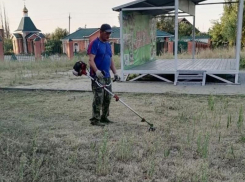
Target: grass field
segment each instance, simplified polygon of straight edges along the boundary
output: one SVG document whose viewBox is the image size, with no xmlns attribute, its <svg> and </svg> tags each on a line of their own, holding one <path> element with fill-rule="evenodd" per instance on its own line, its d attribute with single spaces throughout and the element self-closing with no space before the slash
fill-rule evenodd
<svg viewBox="0 0 245 182">
<path fill-rule="evenodd" d="M 111 101 L 110 119 L 116 122 L 103 128 L 90 125 L 92 93 L 46 92 L 14 92 L 0 91 L 0 182 L 19 182 L 40 181 L 44 182 L 61 181 L 70 181 L 93 182 L 101 181 L 112 182 L 122 181 L 129 182 L 142 181 L 169 182 L 190 181 L 202 182 L 211 181 L 245 181 L 245 147 L 244 114 L 245 101 L 243 96 L 202 96 L 154 94 L 122 94 L 121 98 L 149 121 L 154 123 L 157 128 L 156 132 L 147 132 L 148 127 L 145 123 L 141 123 L 140 119 L 119 103 Z"/>
<path fill-rule="evenodd" d="M 31 62 L 16 62 L 12 61 L 8 62 L 0 62 L 0 87 L 8 87 L 20 85 L 26 85 L 41 84 L 46 83 L 55 79 L 69 78 L 74 76 L 68 74 L 68 71 L 72 70 L 74 63 L 78 60 L 82 60 L 88 64 L 88 56 L 82 56 L 80 57 L 75 57 L 73 61 L 67 60 L 63 60 L 55 61 L 47 60 Z M 224 59 L 235 58 L 235 52 L 233 47 L 229 49 L 222 49 L 208 50 L 200 51 L 196 56 L 196 58 L 201 58 L 205 59 L 210 58 L 220 58 Z M 245 53 L 244 49 L 241 53 L 240 68 L 243 69 L 245 68 Z M 114 56 L 115 64 L 117 69 L 120 69 L 121 65 L 119 56 Z M 172 54 L 165 54 L 157 58 L 162 59 L 172 59 L 174 58 Z M 191 55 L 184 53 L 178 55 L 180 59 L 191 58 Z M 136 75 L 131 75 L 134 76 Z"/>
</svg>

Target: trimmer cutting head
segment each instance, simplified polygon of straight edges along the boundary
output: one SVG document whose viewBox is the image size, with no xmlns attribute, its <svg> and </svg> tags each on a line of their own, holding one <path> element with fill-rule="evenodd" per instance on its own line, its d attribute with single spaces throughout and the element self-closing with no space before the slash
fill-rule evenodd
<svg viewBox="0 0 245 182">
<path fill-rule="evenodd" d="M 143 118 L 142 118 L 141 122 L 145 122 L 151 127 L 147 130 L 150 131 L 155 131 L 157 129 L 153 126 L 154 125 L 150 123 Z"/>
<path fill-rule="evenodd" d="M 157 129 L 154 127 L 152 126 L 154 125 L 150 126 L 149 131 L 155 131 Z"/>
</svg>

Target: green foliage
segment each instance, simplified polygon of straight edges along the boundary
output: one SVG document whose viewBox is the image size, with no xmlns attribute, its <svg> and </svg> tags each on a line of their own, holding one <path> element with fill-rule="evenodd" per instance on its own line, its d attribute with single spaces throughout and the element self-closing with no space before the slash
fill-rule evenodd
<svg viewBox="0 0 245 182">
<path fill-rule="evenodd" d="M 245 58 L 241 57 L 240 62 L 240 68 L 243 69 L 245 68 Z"/>
<path fill-rule="evenodd" d="M 232 121 L 232 117 L 230 113 L 227 118 L 227 130 L 229 128 Z"/>
<path fill-rule="evenodd" d="M 13 52 L 13 44 L 11 39 L 7 38 L 5 38 L 4 41 L 4 53 L 9 53 Z"/>
<path fill-rule="evenodd" d="M 160 30 L 166 31 L 167 32 L 171 34 L 172 34 L 176 33 L 174 31 L 174 25 L 175 25 L 174 21 L 175 21 L 173 17 L 169 17 L 161 16 L 158 20 L 157 24 L 157 28 Z M 190 22 L 184 22 L 184 21 L 179 23 L 179 37 L 186 36 L 191 36 L 192 34 L 192 24 L 188 23 Z M 198 34 L 200 33 L 196 28 L 196 34 Z"/>
<path fill-rule="evenodd" d="M 243 108 L 241 105 L 239 112 L 239 114 L 237 124 L 238 129 L 241 130 L 241 129 L 243 125 L 243 119 L 244 121 L 243 112 Z"/>
<path fill-rule="evenodd" d="M 224 39 L 228 41 L 230 46 L 234 46 L 235 44 L 236 37 L 237 15 L 237 4 L 229 4 L 224 6 L 224 12 L 222 17 L 221 18 L 222 26 L 222 30 L 221 34 L 223 35 Z"/>
<path fill-rule="evenodd" d="M 180 22 L 182 23 L 179 23 L 179 37 L 187 36 L 191 36 L 192 34 L 192 25 L 184 22 Z"/>
<path fill-rule="evenodd" d="M 45 43 L 45 47 L 46 51 L 45 49 L 45 54 L 49 54 L 47 55 L 58 53 L 62 53 L 62 47 L 61 49 L 62 45 L 62 42 L 59 40 L 48 40 L 46 44 Z"/>
<path fill-rule="evenodd" d="M 214 97 L 211 95 L 210 94 L 208 101 L 208 105 L 210 110 L 213 111 L 214 109 L 215 104 Z"/>
<path fill-rule="evenodd" d="M 199 155 L 203 158 L 207 158 L 209 153 L 209 144 L 210 136 L 208 133 L 202 137 L 200 133 L 197 139 L 197 151 Z"/>
<path fill-rule="evenodd" d="M 164 150 L 164 157 L 168 157 L 170 154 L 170 150 L 171 149 L 167 148 L 165 149 Z"/>
<path fill-rule="evenodd" d="M 68 35 L 68 31 L 66 29 L 58 28 L 60 27 L 56 28 L 54 32 L 52 34 L 51 32 L 50 39 L 53 40 L 60 40 Z"/>
<path fill-rule="evenodd" d="M 244 143 L 245 143 L 245 136 L 241 136 L 240 141 Z"/>
<path fill-rule="evenodd" d="M 98 157 L 96 163 L 96 173 L 99 175 L 106 175 L 108 173 L 109 167 L 109 157 L 108 140 L 108 134 L 109 133 L 105 132 L 102 145 L 100 147 L 98 153 Z"/>
<path fill-rule="evenodd" d="M 167 17 L 161 16 L 158 21 L 157 23 L 157 27 L 160 31 L 161 30 L 165 31 L 171 34 L 174 34 L 174 18 L 170 17 Z"/>
<path fill-rule="evenodd" d="M 124 136 L 120 139 L 117 149 L 116 157 L 120 160 L 123 161 L 128 161 L 131 157 L 132 159 L 133 153 L 133 144 L 132 142 L 128 137 Z"/>
<path fill-rule="evenodd" d="M 51 33 L 45 34 L 47 41 L 46 45 L 45 43 L 45 48 L 46 50 L 44 54 L 50 55 L 51 54 L 60 53 L 58 54 L 62 53 L 62 44 L 61 39 L 67 36 L 68 35 L 68 31 L 66 29 L 58 28 L 60 27 L 56 28 L 54 32 L 50 34 Z"/>
<path fill-rule="evenodd" d="M 209 33 L 211 36 L 212 42 L 214 47 L 218 47 L 224 45 L 224 43 L 228 43 L 229 46 L 234 46 L 236 41 L 237 23 L 237 19 L 238 19 L 237 15 L 238 11 L 238 4 L 228 4 L 224 5 L 224 11 L 220 21 L 217 20 L 213 21 L 213 25 L 211 29 L 209 29 Z M 244 12 L 245 10 L 243 10 L 243 23 L 242 40 L 243 47 L 245 43 L 245 33 L 244 29 L 245 23 L 245 14 Z M 230 2 L 232 0 L 226 0 L 226 2 Z"/>
<path fill-rule="evenodd" d="M 212 40 L 212 44 L 214 47 L 218 47 L 224 44 L 224 42 L 228 41 L 226 40 L 225 39 L 221 33 L 222 31 L 222 26 L 220 22 L 218 21 L 213 21 L 213 27 L 209 30 L 209 34 L 210 34 Z"/>
</svg>

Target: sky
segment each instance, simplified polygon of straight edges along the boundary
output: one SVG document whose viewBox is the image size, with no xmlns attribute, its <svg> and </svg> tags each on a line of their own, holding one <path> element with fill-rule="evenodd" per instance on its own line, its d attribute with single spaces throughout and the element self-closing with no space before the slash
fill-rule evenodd
<svg viewBox="0 0 245 182">
<path fill-rule="evenodd" d="M 70 12 L 71 18 L 71 33 L 75 31 L 80 27 L 95 28 L 100 27 L 100 25 L 104 23 L 108 23 L 112 26 L 119 26 L 118 16 L 118 12 L 114 12 L 112 8 L 132 1 L 134 0 L 40 0 L 25 0 L 26 6 L 29 12 L 29 16 L 32 20 L 38 29 L 39 29 L 44 33 L 49 33 L 53 32 L 57 27 L 69 29 L 69 21 L 68 17 Z M 212 20 L 217 20 L 221 17 L 223 10 L 223 5 L 205 5 L 201 6 L 196 6 L 196 28 L 203 32 L 207 32 L 212 25 Z M 5 6 L 6 13 L 9 20 L 10 29 L 11 33 L 18 28 L 18 26 L 23 15 L 24 0 L 0 0 L 1 7 Z M 221 2 L 224 0 L 208 0 L 205 2 Z M 191 22 L 192 24 L 192 18 L 187 18 Z"/>
</svg>

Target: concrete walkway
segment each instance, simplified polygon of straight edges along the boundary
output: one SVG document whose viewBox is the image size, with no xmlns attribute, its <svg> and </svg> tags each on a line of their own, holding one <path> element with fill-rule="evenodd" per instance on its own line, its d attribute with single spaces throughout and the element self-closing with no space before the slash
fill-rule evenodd
<svg viewBox="0 0 245 182">
<path fill-rule="evenodd" d="M 211 94 L 216 95 L 216 94 L 221 95 L 245 95 L 245 72 L 241 72 L 239 81 L 242 84 L 238 85 L 216 84 L 210 84 L 210 83 L 205 86 L 193 85 L 179 85 L 175 86 L 171 83 L 159 82 L 144 82 L 140 81 L 130 82 L 117 82 L 113 83 L 113 92 L 138 93 L 166 93 L 189 94 L 203 94 L 207 95 Z M 68 76 L 58 80 L 49 80 L 49 83 L 45 84 L 36 84 L 28 86 L 17 86 L 11 88 L 28 89 L 42 89 L 53 90 L 76 91 L 91 91 L 91 82 L 86 76 L 78 77 Z"/>
</svg>

